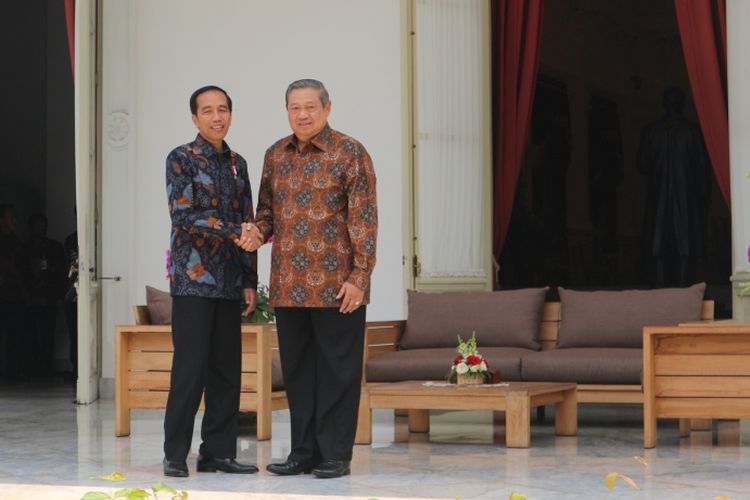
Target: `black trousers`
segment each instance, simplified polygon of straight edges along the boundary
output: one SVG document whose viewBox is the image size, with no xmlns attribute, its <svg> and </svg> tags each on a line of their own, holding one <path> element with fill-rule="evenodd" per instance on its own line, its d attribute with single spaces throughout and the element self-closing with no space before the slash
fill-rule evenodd
<svg viewBox="0 0 750 500">
<path fill-rule="evenodd" d="M 205 390 L 205 411 L 202 422 L 200 454 L 218 458 L 235 458 L 238 429 L 241 365 L 240 306 L 239 300 L 229 300 L 194 297 L 173 297 L 172 326 L 174 350 L 169 394 L 164 423 L 165 442 L 164 447 L 165 458 L 171 461 L 184 461 L 190 450 L 195 417 L 200 404 L 201 396 Z"/>
<path fill-rule="evenodd" d="M 27 375 L 42 374 L 48 374 L 54 372 L 54 337 L 57 315 L 57 305 L 28 305 L 27 310 L 27 335 L 25 349 L 25 356 Z"/>
<path fill-rule="evenodd" d="M 0 369 L 2 369 L 2 374 L 12 379 L 17 377 L 22 374 L 24 368 L 23 361 L 26 354 L 24 325 L 25 315 L 25 307 L 22 303 L 10 302 L 0 302 Z"/>
<path fill-rule="evenodd" d="M 283 377 L 290 409 L 291 423 L 291 450 L 288 459 L 304 463 L 316 464 L 321 460 L 351 460 L 357 422 L 361 384 L 366 307 L 361 307 L 349 314 L 340 314 L 337 308 L 275 308 Z"/>
<path fill-rule="evenodd" d="M 71 369 L 74 376 L 77 376 L 77 301 L 64 301 L 64 307 L 69 340 L 69 357 L 71 365 Z"/>
</svg>

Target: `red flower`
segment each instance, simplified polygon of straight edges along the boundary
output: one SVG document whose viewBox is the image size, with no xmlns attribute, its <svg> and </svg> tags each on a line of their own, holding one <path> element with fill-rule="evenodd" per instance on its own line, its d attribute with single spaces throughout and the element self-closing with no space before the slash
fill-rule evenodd
<svg viewBox="0 0 750 500">
<path fill-rule="evenodd" d="M 478 356 L 474 355 L 469 355 L 467 358 L 467 363 L 470 365 L 480 365 L 482 362 L 482 358 Z"/>
<path fill-rule="evenodd" d="M 453 363 L 455 366 L 463 361 L 463 356 L 460 355 L 456 357 Z"/>
</svg>

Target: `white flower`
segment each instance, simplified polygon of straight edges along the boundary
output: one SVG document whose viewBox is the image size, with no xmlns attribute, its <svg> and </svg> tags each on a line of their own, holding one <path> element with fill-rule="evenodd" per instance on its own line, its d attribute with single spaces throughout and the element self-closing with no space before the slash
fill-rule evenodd
<svg viewBox="0 0 750 500">
<path fill-rule="evenodd" d="M 457 365 L 456 365 L 455 369 L 458 374 L 466 374 L 469 370 L 469 368 L 467 364 L 463 362 L 462 362 Z"/>
<path fill-rule="evenodd" d="M 487 370 L 487 366 L 485 362 L 483 360 L 482 363 L 479 365 L 480 371 L 485 371 Z"/>
</svg>

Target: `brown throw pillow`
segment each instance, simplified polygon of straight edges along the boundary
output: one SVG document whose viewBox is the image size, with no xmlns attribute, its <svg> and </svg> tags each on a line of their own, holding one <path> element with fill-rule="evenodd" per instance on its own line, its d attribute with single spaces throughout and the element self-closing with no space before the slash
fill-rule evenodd
<svg viewBox="0 0 750 500">
<path fill-rule="evenodd" d="M 642 347 L 642 330 L 644 326 L 666 326 L 700 319 L 706 283 L 699 283 L 687 288 L 668 288 L 651 290 L 597 291 L 590 292 L 559 289 L 561 305 L 561 323 L 557 346 L 562 348 L 575 347 Z"/>
<path fill-rule="evenodd" d="M 149 286 L 146 286 L 146 293 L 147 307 L 152 324 L 171 324 L 172 304 L 172 298 L 168 292 L 165 292 Z"/>
<path fill-rule="evenodd" d="M 456 347 L 458 335 L 467 340 L 475 332 L 480 353 L 482 347 L 519 347 L 538 350 L 540 346 L 537 342 L 543 306 L 547 288 L 538 288 L 507 291 L 485 292 L 449 292 L 435 293 L 408 291 L 408 318 L 400 346 L 405 349 L 421 348 Z"/>
</svg>

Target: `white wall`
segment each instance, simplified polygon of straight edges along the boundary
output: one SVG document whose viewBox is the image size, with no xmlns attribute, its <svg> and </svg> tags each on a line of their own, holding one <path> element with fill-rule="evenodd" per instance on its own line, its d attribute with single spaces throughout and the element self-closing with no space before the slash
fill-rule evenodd
<svg viewBox="0 0 750 500">
<path fill-rule="evenodd" d="M 104 3 L 103 135 L 111 134 L 111 123 L 119 133 L 103 142 L 102 231 L 103 235 L 103 274 L 123 276 L 123 281 L 103 283 L 103 378 L 113 378 L 113 333 L 115 324 L 133 322 L 132 305 L 145 302 L 145 284 L 166 289 L 164 253 L 168 245 L 169 227 L 164 183 L 164 159 L 172 147 L 192 140 L 197 133 L 190 119 L 188 99 L 193 90 L 208 83 L 224 87 L 234 100 L 233 125 L 226 142 L 246 158 L 256 193 L 265 149 L 277 139 L 290 133 L 284 108 L 284 92 L 289 82 L 302 77 L 318 78 L 327 85 L 333 105 L 329 121 L 332 127 L 354 136 L 366 146 L 374 161 L 378 178 L 380 228 L 377 265 L 372 280 L 372 303 L 367 312 L 370 320 L 405 318 L 401 236 L 406 219 L 402 199 L 403 159 L 401 6 L 399 0 L 321 0 L 315 3 L 292 0 L 215 0 L 210 3 L 198 0 L 129 1 Z M 261 281 L 268 283 L 269 247 L 261 249 L 259 262 Z"/>
</svg>

